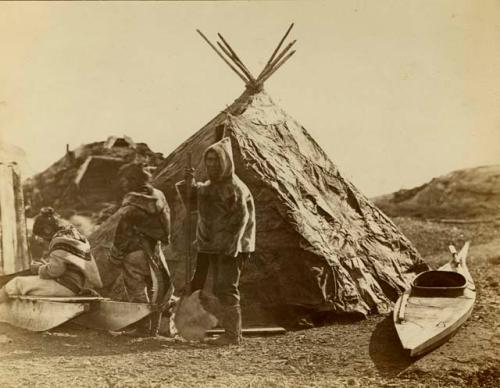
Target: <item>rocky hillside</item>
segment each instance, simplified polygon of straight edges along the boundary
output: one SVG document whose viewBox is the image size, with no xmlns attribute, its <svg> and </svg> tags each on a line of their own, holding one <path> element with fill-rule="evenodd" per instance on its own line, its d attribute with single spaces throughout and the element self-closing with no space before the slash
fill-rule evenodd
<svg viewBox="0 0 500 388">
<path fill-rule="evenodd" d="M 455 171 L 443 176 L 435 178 L 421 186 L 406 190 L 401 190 L 391 194 L 375 198 L 375 204 L 390 216 L 409 216 L 430 219 L 453 219 L 458 220 L 471 219 L 493 219 L 500 218 L 500 165 L 491 165 Z"/>
</svg>

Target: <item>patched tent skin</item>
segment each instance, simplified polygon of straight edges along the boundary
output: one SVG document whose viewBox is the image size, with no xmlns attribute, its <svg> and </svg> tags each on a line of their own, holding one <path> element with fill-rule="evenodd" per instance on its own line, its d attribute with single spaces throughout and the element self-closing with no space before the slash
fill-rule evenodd
<svg viewBox="0 0 500 388">
<path fill-rule="evenodd" d="M 203 150 L 226 135 L 231 138 L 237 174 L 249 187 L 255 199 L 257 220 L 257 249 L 250 262 L 245 265 L 242 281 L 242 303 L 247 306 L 256 305 L 268 307 L 289 306 L 300 306 L 317 311 L 331 311 L 337 313 L 387 313 L 401 291 L 409 286 L 409 281 L 415 273 L 428 268 L 410 242 L 385 215 L 342 176 L 326 154 L 302 126 L 274 103 L 264 91 L 247 90 L 242 96 L 168 156 L 164 165 L 155 176 L 153 184 L 165 192 L 172 211 L 173 244 L 167 248 L 166 257 L 172 263 L 183 263 L 186 257 L 184 225 L 185 213 L 175 191 L 174 184 L 183 178 L 188 153 L 191 153 L 198 180 L 205 180 L 201 162 Z M 182 285 L 184 265 L 175 265 L 176 285 Z"/>
</svg>

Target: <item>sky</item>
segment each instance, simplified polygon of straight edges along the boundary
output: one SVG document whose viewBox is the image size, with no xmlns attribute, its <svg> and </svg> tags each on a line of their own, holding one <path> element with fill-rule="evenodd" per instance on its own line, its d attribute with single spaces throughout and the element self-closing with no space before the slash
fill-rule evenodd
<svg viewBox="0 0 500 388">
<path fill-rule="evenodd" d="M 295 55 L 266 82 L 265 88 L 273 100 L 304 126 L 323 148 L 344 175 L 369 197 L 419 185 L 435 177 L 457 169 L 500 163 L 500 2 L 493 0 L 407 0 L 348 0 L 344 1 L 212 2 L 96 2 L 0 3 L 0 141 L 25 149 L 32 172 L 39 172 L 64 155 L 66 144 L 73 148 L 85 143 L 104 140 L 111 135 L 127 135 L 167 155 L 228 105 L 242 93 L 244 85 L 196 33 L 197 27 L 214 40 L 218 31 L 222 33 L 255 75 L 259 73 L 290 23 L 296 23 L 289 38 L 297 39 Z"/>
</svg>

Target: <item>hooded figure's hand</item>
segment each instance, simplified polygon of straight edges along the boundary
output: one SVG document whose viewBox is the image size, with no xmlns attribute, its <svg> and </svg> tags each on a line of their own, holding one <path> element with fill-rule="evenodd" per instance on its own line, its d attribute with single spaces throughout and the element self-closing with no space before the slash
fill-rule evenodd
<svg viewBox="0 0 500 388">
<path fill-rule="evenodd" d="M 232 245 L 234 246 L 230 246 L 224 253 L 226 256 L 233 257 L 233 258 L 238 256 L 238 249 L 236 245 Z"/>
<path fill-rule="evenodd" d="M 44 263 L 38 262 L 32 262 L 30 265 L 30 270 L 33 275 L 38 275 L 39 269 L 43 264 Z"/>
<path fill-rule="evenodd" d="M 185 181 L 192 184 L 194 180 L 195 169 L 191 167 L 189 167 L 185 169 Z"/>
</svg>

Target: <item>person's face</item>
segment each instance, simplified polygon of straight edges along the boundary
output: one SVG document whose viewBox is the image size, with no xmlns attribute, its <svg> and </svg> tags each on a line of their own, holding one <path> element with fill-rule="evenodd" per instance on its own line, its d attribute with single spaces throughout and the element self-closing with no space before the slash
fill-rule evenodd
<svg viewBox="0 0 500 388">
<path fill-rule="evenodd" d="M 218 158 L 217 154 L 213 151 L 209 151 L 206 155 L 205 160 L 206 168 L 209 180 L 215 180 L 213 181 L 220 179 L 220 178 L 222 174 L 222 169 L 219 158 Z"/>
</svg>

